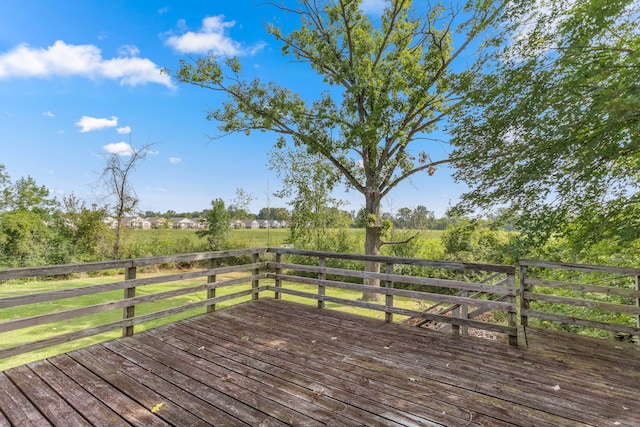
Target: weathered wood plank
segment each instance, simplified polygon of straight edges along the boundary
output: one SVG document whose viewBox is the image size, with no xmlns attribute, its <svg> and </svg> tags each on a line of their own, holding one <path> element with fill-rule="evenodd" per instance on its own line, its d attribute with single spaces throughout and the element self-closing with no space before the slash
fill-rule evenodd
<svg viewBox="0 0 640 427">
<path fill-rule="evenodd" d="M 63 372 L 72 378 L 81 386 L 105 405 L 115 412 L 119 414 L 132 426 L 147 427 L 167 427 L 171 425 L 152 412 L 153 406 L 162 401 L 161 399 L 156 399 L 154 403 L 147 407 L 141 404 L 129 395 L 129 391 L 118 388 L 118 386 L 108 382 L 89 369 L 67 355 L 62 355 L 48 359 L 51 363 Z M 139 391 L 143 394 L 147 395 L 148 391 L 132 385 L 131 392 Z M 119 375 L 115 371 L 112 375 Z"/>
<path fill-rule="evenodd" d="M 144 333 L 125 343 L 129 347 L 146 357 L 134 356 L 143 369 L 152 369 L 156 372 L 163 373 L 168 368 L 183 373 L 184 377 L 177 380 L 175 384 L 183 384 L 187 385 L 197 381 L 207 384 L 210 394 L 214 393 L 227 399 L 227 404 L 221 407 L 228 411 L 232 411 L 236 417 L 252 425 L 265 422 L 264 418 L 265 414 L 274 419 L 273 423 L 285 425 L 321 425 L 318 414 L 312 416 L 314 408 L 306 402 L 298 399 L 293 394 L 288 394 L 287 399 L 282 398 L 285 394 L 269 388 L 262 389 L 253 385 L 246 379 L 245 375 L 239 376 L 225 368 L 217 369 L 199 357 L 194 357 L 179 349 L 154 338 L 151 334 Z M 204 395 L 196 388 L 189 387 L 190 390 L 200 396 Z M 207 399 L 221 404 L 221 397 L 213 399 Z M 331 414 L 326 411 L 320 415 L 330 418 Z M 117 348 L 129 356 L 132 352 Z"/>
<path fill-rule="evenodd" d="M 504 325 L 494 324 L 470 319 L 458 318 L 423 312 L 392 307 L 387 307 L 383 305 L 361 301 L 350 300 L 337 297 L 327 296 L 320 296 L 318 295 L 286 288 L 278 288 L 278 292 L 307 298 L 327 301 L 349 306 L 354 306 L 379 311 L 404 315 L 412 317 L 420 317 L 439 322 L 472 327 L 485 330 L 508 334 L 516 332 L 515 328 Z M 495 304 L 483 305 L 483 307 L 492 308 L 496 308 Z M 501 302 L 507 304 L 507 308 L 513 308 L 512 304 Z M 500 301 L 486 301 L 489 303 L 501 303 Z M 267 285 L 267 290 L 273 290 L 273 287 Z M 472 301 L 477 302 L 477 300 Z"/>
<path fill-rule="evenodd" d="M 595 321 L 588 320 L 567 316 L 549 313 L 546 313 L 529 309 L 529 310 L 521 310 L 522 315 L 538 318 L 545 320 L 563 323 L 585 327 L 594 328 L 615 332 L 619 332 L 633 335 L 637 335 L 640 331 L 640 328 Z"/>
<path fill-rule="evenodd" d="M 101 365 L 105 369 L 115 369 L 127 377 L 126 381 L 136 381 L 161 395 L 163 404 L 157 414 L 163 414 L 168 419 L 174 417 L 168 413 L 180 407 L 178 415 L 187 411 L 190 415 L 181 422 L 185 423 L 189 420 L 196 425 L 247 425 L 238 418 L 224 411 L 225 407 L 222 402 L 231 401 L 226 395 L 213 392 L 209 386 L 198 380 L 190 381 L 179 371 L 172 370 L 159 363 L 151 364 L 144 363 L 144 361 L 149 360 L 148 356 L 136 353 L 114 342 L 114 347 L 123 350 L 125 354 L 118 354 L 107 348 L 95 347 L 92 355 Z M 243 407 L 238 404 L 237 413 L 242 413 L 243 409 L 251 411 L 252 407 Z M 262 423 L 264 416 L 258 414 L 257 421 Z M 181 368 L 187 372 L 190 368 L 183 364 Z"/>
<path fill-rule="evenodd" d="M 120 426 L 125 427 L 130 425 L 114 411 L 110 409 L 104 404 L 49 362 L 45 360 L 29 364 L 29 366 L 48 386 L 59 394 L 79 413 L 90 422 L 91 425 L 97 427 L 116 427 Z"/>
<path fill-rule="evenodd" d="M 392 425 L 393 420 L 412 425 L 412 420 L 419 421 L 411 416 L 421 417 L 420 425 L 426 425 L 445 421 L 449 425 L 455 425 L 462 422 L 458 415 L 468 423 L 469 415 L 468 411 L 461 411 L 451 404 L 446 404 L 431 399 L 432 389 L 426 394 L 408 390 L 404 393 L 407 381 L 406 377 L 399 385 L 385 384 L 376 389 L 369 386 L 377 381 L 365 375 L 354 374 L 358 367 L 328 358 L 320 354 L 315 357 L 316 347 L 307 345 L 299 349 L 299 354 L 292 354 L 290 348 L 284 344 L 284 340 L 262 338 L 262 332 L 244 341 L 222 325 L 220 329 L 216 328 L 215 336 L 207 334 L 205 324 L 189 323 L 189 328 L 174 333 L 176 339 L 194 343 L 204 343 L 206 352 L 212 353 L 211 360 L 223 360 L 226 365 L 229 359 L 235 360 L 242 366 L 252 366 L 284 380 L 294 383 L 321 395 L 316 402 L 326 398 L 336 402 L 342 413 L 360 417 L 367 425 Z M 387 406 L 401 412 L 394 416 Z M 399 399 L 394 399 L 393 394 L 405 394 Z M 390 417 L 385 420 L 375 413 Z M 394 391 L 393 387 L 400 387 L 401 392 Z M 477 425 L 474 421 L 468 425 Z"/>
<path fill-rule="evenodd" d="M 617 313 L 640 314 L 640 307 L 630 305 L 616 304 L 578 298 L 565 297 L 547 294 L 542 294 L 530 292 L 526 292 L 523 294 L 526 299 L 533 301 L 539 301 L 573 306 L 577 307 L 594 308 Z"/>
<path fill-rule="evenodd" d="M 627 289 L 623 288 L 599 286 L 586 284 L 537 279 L 526 277 L 523 284 L 527 285 L 547 287 L 558 289 L 565 289 L 578 291 L 588 293 L 598 293 L 608 295 L 614 295 L 631 298 L 636 298 L 640 297 L 640 291 L 633 289 Z"/>
<path fill-rule="evenodd" d="M 35 427 L 44 426 L 50 426 L 51 424 L 18 388 L 13 383 L 5 374 L 4 372 L 0 372 L 0 407 L 3 413 L 11 425 L 20 426 L 31 426 Z"/>
<path fill-rule="evenodd" d="M 238 278 L 217 282 L 213 284 L 209 283 L 181 288 L 147 295 L 133 296 L 124 299 L 72 309 L 2 322 L 0 324 L 0 333 L 40 325 L 57 321 L 66 320 L 118 309 L 127 309 L 139 304 L 159 301 L 163 299 L 173 298 L 179 296 L 186 295 L 210 289 L 250 282 L 252 281 L 252 276 L 245 278 Z M 133 289 L 130 284 L 126 289 Z M 136 318 L 131 316 L 126 319 Z"/>
<path fill-rule="evenodd" d="M 583 397 L 589 393 L 588 384 L 573 389 L 563 382 L 564 389 L 554 390 L 555 383 L 550 378 L 550 383 L 546 385 L 531 382 L 528 376 L 523 377 L 519 380 L 513 378 L 513 370 L 504 374 L 502 379 L 494 369 L 497 361 L 487 367 L 464 363 L 464 376 L 454 375 L 455 381 L 451 378 L 452 372 L 441 366 L 441 371 L 436 372 L 442 381 L 450 381 L 459 385 L 467 383 L 470 389 L 481 390 L 486 386 L 486 393 L 497 395 L 509 400 L 524 397 L 524 400 L 513 402 L 555 413 L 557 417 L 569 409 L 573 415 L 583 422 L 593 425 L 599 425 L 603 424 L 603 419 L 590 413 L 592 407 L 585 402 L 593 403 L 597 399 L 608 398 L 607 390 L 601 390 L 595 397 Z M 385 354 L 383 359 L 376 357 L 380 350 L 375 347 L 377 333 L 372 332 L 372 336 L 364 337 L 359 342 L 357 337 L 348 336 L 349 343 L 344 346 L 355 345 L 359 348 L 369 347 L 373 353 L 368 355 L 391 368 L 390 375 L 394 368 L 400 371 L 404 369 L 419 369 L 423 362 L 418 360 L 409 363 L 400 356 L 393 354 Z M 504 394 L 503 390 L 494 390 L 490 384 L 486 384 L 486 377 L 491 377 L 493 382 L 500 384 L 508 384 L 510 389 L 522 389 L 514 394 Z M 293 323 L 297 326 L 304 328 L 304 320 L 299 317 Z M 322 325 L 315 321 L 311 321 L 305 330 L 312 331 L 309 325 L 316 324 L 315 330 Z M 427 363 L 429 375 L 434 374 L 434 365 Z M 256 322 L 255 319 L 247 318 L 248 312 L 243 312 L 243 320 Z M 270 313 L 274 317 L 291 315 L 291 309 L 286 314 Z M 408 346 L 403 350 L 411 351 L 412 346 Z M 256 311 L 255 316 L 261 315 Z M 331 344 L 338 345 L 339 341 Z M 323 348 L 328 345 L 325 341 Z M 581 389 L 587 387 L 586 391 Z"/>
<path fill-rule="evenodd" d="M 640 268 L 622 267 L 618 267 L 595 265 L 578 264 L 557 262 L 536 260 L 520 260 L 517 264 L 524 266 L 548 268 L 570 270 L 592 273 L 602 273 L 635 276 L 640 275 Z"/>
<path fill-rule="evenodd" d="M 480 306 L 502 310 L 511 310 L 515 311 L 515 305 L 507 302 L 477 299 L 459 296 L 417 291 L 380 287 L 372 287 L 368 285 L 350 283 L 290 275 L 282 275 L 276 276 L 268 273 L 268 277 L 285 280 L 292 282 L 345 289 L 378 293 L 382 295 L 387 295 L 402 296 L 410 298 L 456 304 L 462 304 L 474 306 Z M 509 295 L 509 293 L 501 292 L 496 293 Z M 515 295 L 515 289 L 510 294 Z M 500 287 L 503 290 L 507 288 Z"/>
<path fill-rule="evenodd" d="M 347 426 L 356 425 L 389 425 L 380 421 L 375 422 L 376 417 L 365 411 L 360 411 L 328 396 L 318 388 L 303 387 L 296 382 L 294 377 L 295 373 L 291 371 L 283 378 L 275 373 L 283 371 L 279 366 L 262 362 L 257 359 L 240 357 L 241 361 L 237 360 L 239 353 L 224 350 L 228 343 L 222 341 L 217 341 L 212 345 L 210 340 L 199 337 L 202 332 L 188 328 L 168 328 L 163 333 L 149 332 L 155 339 L 171 345 L 183 351 L 187 358 L 200 367 L 223 378 L 232 378 L 236 380 L 239 376 L 251 379 L 252 383 L 246 383 L 253 391 L 263 393 L 270 398 L 294 409 L 298 408 L 291 396 L 311 403 L 320 409 L 305 409 L 315 413 L 315 418 L 320 420 L 330 425 Z M 365 423 L 365 417 L 374 421 Z"/>
<path fill-rule="evenodd" d="M 253 358 L 269 361 L 268 356 L 278 359 L 278 366 L 286 367 L 293 371 L 297 370 L 296 364 L 303 363 L 315 368 L 310 375 L 323 385 L 338 386 L 347 394 L 346 401 L 349 401 L 351 395 L 358 395 L 379 401 L 385 405 L 392 405 L 391 395 L 399 398 L 394 405 L 401 405 L 402 410 L 407 411 L 406 402 L 416 402 L 419 406 L 418 411 L 423 414 L 431 408 L 436 412 L 431 414 L 432 419 L 448 425 L 466 425 L 470 417 L 470 411 L 485 411 L 489 409 L 495 417 L 519 417 L 530 419 L 535 412 L 488 396 L 423 378 L 414 366 L 403 370 L 386 369 L 376 361 L 356 362 L 353 356 L 347 357 L 348 349 L 332 352 L 325 346 L 313 342 L 315 338 L 306 334 L 304 342 L 294 348 L 289 338 L 278 331 L 272 339 L 262 331 L 251 336 L 245 342 L 236 337 L 243 333 L 242 325 L 237 332 L 227 329 L 227 325 L 232 327 L 236 324 L 225 323 L 215 327 L 215 335 L 222 333 L 221 329 L 226 330 L 228 340 L 237 339 L 234 347 L 224 346 L 238 351 L 248 352 L 259 343 L 258 351 L 247 355 Z M 482 419 L 485 415 L 471 412 L 471 418 L 483 425 Z M 486 425 L 500 425 L 500 421 L 492 416 Z M 211 351 L 219 351 L 220 345 L 215 341 L 211 346 Z M 559 425 L 556 423 L 543 423 L 539 420 L 535 425 Z M 200 331 L 206 334 L 207 325 L 199 325 Z M 445 418 L 456 415 L 460 417 L 457 421 Z M 374 340 L 380 343 L 388 343 L 383 339 Z M 379 356 L 384 350 L 377 349 L 376 352 Z M 201 319 L 194 319 L 193 324 L 199 323 Z M 191 330 L 198 328 L 195 324 Z M 328 365 L 325 361 L 332 361 Z"/>
<path fill-rule="evenodd" d="M 260 263 L 258 264 L 250 264 L 239 266 L 222 267 L 192 272 L 158 276 L 120 281 L 108 283 L 61 290 L 42 292 L 26 295 L 13 296 L 0 299 L 0 308 L 7 308 L 43 302 L 48 302 L 60 299 L 89 295 L 128 288 L 193 279 L 210 275 L 244 271 L 264 267 L 267 263 Z M 240 280 L 236 279 L 218 282 L 218 286 L 222 287 L 237 284 L 232 280 Z"/>
<path fill-rule="evenodd" d="M 447 279 L 428 278 L 386 273 L 380 273 L 360 271 L 345 269 L 295 264 L 283 264 L 269 263 L 269 267 L 322 274 L 330 274 L 340 276 L 367 279 L 371 278 L 383 281 L 387 281 L 419 285 L 441 287 L 499 294 L 506 295 L 515 295 L 514 290 L 508 287 L 497 285 L 491 285 L 484 283 L 459 281 Z M 301 277 L 294 275 L 287 275 L 290 277 Z M 281 278 L 286 278 L 286 275 L 280 275 Z"/>
<path fill-rule="evenodd" d="M 410 426 L 522 426 L 537 427 L 570 426 L 636 425 L 640 415 L 640 351 L 639 347 L 527 327 L 530 347 L 514 347 L 475 338 L 455 336 L 386 322 L 313 306 L 264 298 L 208 314 L 202 315 L 13 370 L 10 377 L 0 372 L 0 426 L 3 416 L 12 423 L 9 412 L 29 426 L 28 414 L 41 419 L 31 425 L 49 425 L 37 407 L 68 402 L 58 418 L 74 416 L 69 407 L 90 424 L 115 414 L 123 425 L 257 425 Z M 27 396 L 15 387 L 15 383 L 31 389 Z"/>
<path fill-rule="evenodd" d="M 255 292 L 260 292 L 266 290 L 266 287 L 261 287 L 257 289 L 250 289 L 207 300 L 198 301 L 180 306 L 162 310 L 155 312 L 137 316 L 133 318 L 113 322 L 99 326 L 59 335 L 25 344 L 0 349 L 0 358 L 5 358 L 65 343 L 118 329 L 122 327 L 135 325 L 154 320 L 168 316 L 227 301 L 240 297 L 250 295 Z"/>
<path fill-rule="evenodd" d="M 90 424 L 69 405 L 61 396 L 30 369 L 26 366 L 20 366 L 4 372 L 20 390 L 53 425 L 84 426 L 90 427 Z"/>
<path fill-rule="evenodd" d="M 115 367 L 104 362 L 96 353 L 100 350 L 99 345 L 85 349 L 79 350 L 69 353 L 70 357 L 113 387 L 134 400 L 146 410 L 146 412 L 162 419 L 169 424 L 176 425 L 180 424 L 206 426 L 205 422 L 158 392 L 145 386 L 140 382 L 140 378 L 131 378 L 119 367 Z M 155 413 L 152 408 L 159 408 Z M 153 372 L 146 374 L 152 376 Z"/>
<path fill-rule="evenodd" d="M 202 261 L 212 259 L 217 259 L 256 254 L 262 254 L 266 252 L 267 248 L 257 248 L 253 249 L 243 249 L 211 252 L 207 252 L 162 256 L 124 260 L 77 263 L 32 267 L 28 267 L 0 270 L 0 281 L 31 277 L 65 275 L 86 272 L 153 265 L 160 265 L 173 263 Z"/>
<path fill-rule="evenodd" d="M 426 260 L 414 258 L 409 258 L 367 255 L 359 254 L 348 254 L 332 252 L 314 251 L 303 250 L 283 248 L 268 248 L 268 252 L 279 254 L 290 254 L 313 257 L 337 258 L 358 261 L 371 261 L 384 263 L 403 264 L 430 267 L 458 270 L 463 270 L 482 271 L 515 274 L 515 267 L 507 265 L 484 264 L 459 262 Z"/>
</svg>

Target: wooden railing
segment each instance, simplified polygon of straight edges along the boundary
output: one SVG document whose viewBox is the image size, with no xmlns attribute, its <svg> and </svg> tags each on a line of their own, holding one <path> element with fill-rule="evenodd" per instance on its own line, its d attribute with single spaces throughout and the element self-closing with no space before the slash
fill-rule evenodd
<svg viewBox="0 0 640 427">
<path fill-rule="evenodd" d="M 557 324 L 608 331 L 617 334 L 618 339 L 629 341 L 636 335 L 636 343 L 640 337 L 640 269 L 526 260 L 519 262 L 519 271 L 521 293 L 520 324 L 527 327 L 530 317 Z M 550 279 L 555 275 L 558 279 Z"/>
<path fill-rule="evenodd" d="M 215 310 L 217 304 L 247 298 L 258 299 L 260 292 L 274 292 L 276 298 L 288 295 L 315 300 L 319 308 L 327 308 L 327 303 L 357 307 L 382 312 L 387 322 L 392 322 L 395 314 L 446 324 L 452 333 L 459 334 L 470 328 L 507 334 L 510 344 L 518 346 L 518 325 L 527 326 L 530 318 L 604 330 L 631 336 L 640 335 L 640 269 L 576 265 L 523 260 L 519 265 L 519 290 L 516 285 L 516 266 L 480 264 L 310 251 L 280 248 L 261 248 L 112 261 L 0 270 L 0 283 L 12 280 L 97 272 L 116 269 L 124 272 L 124 280 L 79 287 L 0 298 L 0 310 L 51 303 L 51 310 L 41 314 L 13 318 L 0 322 L 0 334 L 122 309 L 119 319 L 19 344 L 5 346 L 0 336 L 0 360 L 17 355 L 120 329 L 124 337 L 133 334 L 135 325 L 196 309 Z M 542 309 L 545 304 L 566 307 L 581 307 L 633 318 L 636 324 L 622 324 L 617 320 L 594 320 Z M 57 301 L 120 290 L 122 297 L 56 312 Z M 135 310 L 138 305 L 206 291 L 204 299 L 141 314 Z M 543 269 L 559 272 L 607 275 L 607 282 L 555 280 L 537 278 L 531 274 Z M 142 267 L 160 266 L 173 263 L 198 263 L 198 268 L 175 274 L 137 275 Z M 366 272 L 363 265 L 367 261 L 381 264 L 380 272 Z M 364 293 L 379 295 L 378 300 L 366 301 L 352 296 Z M 145 285 L 168 285 L 172 286 L 149 294 Z M 422 274 L 399 274 L 408 267 L 423 269 Z M 634 284 L 611 283 L 612 277 L 630 279 Z M 234 285 L 247 285 L 227 290 L 227 295 L 217 295 L 215 291 Z M 552 295 L 544 289 L 562 290 L 572 295 Z M 424 310 L 434 304 L 447 309 L 440 311 Z M 240 265 L 231 265 L 230 260 L 245 259 Z M 367 283 L 376 279 L 381 285 L 374 288 Z M 592 298 L 593 293 L 608 298 Z M 220 277 L 234 272 L 234 277 Z M 475 317 L 490 312 L 491 316 Z M 336 263 L 351 263 L 348 267 Z"/>
<path fill-rule="evenodd" d="M 121 320 L 57 335 L 24 344 L 0 348 L 0 359 L 9 357 L 104 333 L 121 328 L 123 336 L 133 335 L 135 325 L 191 310 L 203 307 L 208 311 L 214 311 L 216 304 L 249 295 L 256 298 L 259 292 L 266 289 L 259 287 L 259 281 L 267 276 L 259 274 L 260 269 L 266 267 L 266 263 L 258 261 L 259 255 L 267 252 L 265 248 L 177 255 L 137 259 L 0 270 L 0 282 L 18 279 L 66 275 L 115 269 L 125 269 L 125 280 L 102 284 L 2 298 L 0 302 L 0 310 L 35 304 L 52 302 L 70 298 L 97 294 L 118 290 L 124 290 L 121 299 L 60 311 L 9 320 L 0 323 L 0 334 L 40 325 L 78 318 L 118 309 L 122 309 L 123 313 Z M 137 305 L 194 293 L 207 291 L 207 299 L 140 315 L 135 314 Z M 208 268 L 182 273 L 140 278 L 135 278 L 140 267 L 158 266 L 175 263 L 195 263 L 193 262 L 207 263 Z M 206 282 L 190 286 L 186 285 L 174 289 L 146 295 L 136 295 L 136 290 L 149 285 L 183 281 L 198 278 L 206 278 Z M 216 298 L 216 290 L 222 288 L 243 283 L 251 284 L 249 288 Z M 216 267 L 216 265 L 232 258 L 251 255 L 253 262 L 247 264 Z M 250 275 L 219 281 L 215 278 L 221 274 L 250 271 Z"/>
<path fill-rule="evenodd" d="M 459 334 L 462 328 L 473 328 L 507 334 L 511 345 L 517 345 L 517 293 L 515 276 L 516 270 L 513 266 L 421 260 L 419 259 L 332 253 L 289 249 L 270 249 L 276 256 L 276 261 L 268 264 L 275 273 L 267 275 L 275 280 L 275 286 L 267 286 L 267 290 L 273 290 L 277 299 L 282 293 L 307 298 L 317 299 L 319 308 L 324 308 L 326 302 L 330 302 L 384 312 L 386 322 L 392 321 L 394 314 L 409 316 L 450 324 L 453 333 Z M 394 267 L 400 265 L 408 265 L 416 267 L 427 267 L 447 271 L 485 273 L 491 274 L 497 273 L 505 276 L 504 282 L 495 285 L 469 280 L 468 281 L 394 274 Z M 452 305 L 462 309 L 454 309 L 448 315 L 404 308 L 394 306 L 394 297 L 403 297 L 419 301 L 437 302 Z M 372 261 L 383 264 L 385 273 L 379 273 L 348 269 L 327 267 L 327 260 L 346 260 L 360 262 Z M 384 296 L 383 303 L 349 299 L 326 295 L 329 288 L 354 290 Z M 477 312 L 504 312 L 504 324 L 472 319 L 469 313 Z M 284 283 L 299 283 L 317 286 L 317 292 L 311 293 L 283 286 Z M 314 265 L 307 263 L 288 263 L 284 261 L 285 255 L 315 260 Z M 362 283 L 367 279 L 377 279 L 382 286 L 376 288 Z M 361 283 L 347 282 L 343 280 L 328 280 L 327 276 L 355 279 Z M 397 289 L 395 284 L 409 285 L 420 290 Z M 476 293 L 475 297 L 469 296 L 469 292 Z"/>
</svg>

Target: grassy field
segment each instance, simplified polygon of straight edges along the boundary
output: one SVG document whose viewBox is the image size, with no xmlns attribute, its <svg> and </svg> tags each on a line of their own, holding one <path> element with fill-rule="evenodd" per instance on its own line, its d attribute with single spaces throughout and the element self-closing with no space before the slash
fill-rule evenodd
<svg viewBox="0 0 640 427">
<path fill-rule="evenodd" d="M 44 325 L 0 333 L 0 348 L 9 347 L 112 322 L 122 319 L 122 308 L 84 317 L 51 323 Z M 0 310 L 0 322 L 34 316 L 118 300 L 122 298 L 122 289 L 93 295 L 63 299 L 51 302 L 34 304 Z M 85 278 L 66 280 L 17 282 L 0 285 L 0 298 L 114 282 L 125 280 L 123 273 L 107 277 Z M 58 354 L 120 337 L 121 330 L 110 332 L 37 351 L 0 360 L 0 370 L 6 369 Z M 136 315 L 154 312 L 206 299 L 206 291 L 191 294 L 136 306 Z M 146 286 L 137 288 L 136 295 L 145 295 L 202 283 L 204 279 L 194 279 L 187 281 Z M 205 309 L 199 309 L 134 326 L 137 332 L 203 313 Z M 382 319 L 385 315 L 380 312 L 326 302 L 326 308 L 355 313 Z M 329 288 L 327 295 L 353 300 L 362 297 L 360 292 Z M 250 288 L 250 284 L 241 284 L 217 290 L 217 297 Z M 420 309 L 420 305 L 414 301 L 404 298 L 396 298 L 394 305 L 405 308 Z M 317 294 L 317 287 L 308 285 L 284 283 L 284 286 Z M 282 299 L 315 305 L 317 301 L 283 294 Z M 250 299 L 250 297 L 244 297 L 217 305 L 218 310 Z M 238 277 L 240 273 L 233 275 L 225 275 L 224 278 Z M 401 316 L 396 316 L 395 321 L 403 320 Z M 140 273 L 139 278 L 151 275 Z M 267 293 L 264 297 L 272 297 L 273 293 Z M 161 272 L 167 274 L 176 272 Z"/>
<path fill-rule="evenodd" d="M 176 246 L 176 242 L 183 242 L 185 246 L 205 245 L 205 239 L 197 236 L 195 230 L 160 230 L 127 230 L 129 244 L 136 244 L 144 246 Z M 229 238 L 231 248 L 245 248 L 269 246 L 280 246 L 285 243 L 289 235 L 289 229 L 232 229 Z M 441 230 L 422 230 L 421 233 L 427 239 L 440 239 L 442 232 Z M 353 228 L 349 231 L 359 237 L 364 241 L 364 236 L 365 230 Z M 397 230 L 398 233 L 404 233 L 408 235 L 415 234 L 416 230 Z"/>
<path fill-rule="evenodd" d="M 10 332 L 0 333 L 0 349 L 35 341 L 57 335 L 117 321 L 122 319 L 122 308 L 88 316 Z M 118 300 L 122 298 L 122 290 L 72 298 L 45 303 L 41 303 L 0 310 L 0 322 L 30 317 Z M 141 257 L 176 252 L 169 250 L 182 241 L 186 253 L 205 242 L 191 230 L 129 230 L 128 243 L 143 247 L 151 247 L 158 251 L 151 253 L 144 251 Z M 122 281 L 124 273 L 98 277 L 85 276 L 65 280 L 37 281 L 19 281 L 0 283 L 0 298 Z M 0 370 L 37 360 L 121 336 L 121 330 L 111 332 L 6 359 L 0 361 Z M 232 248 L 278 246 L 285 242 L 289 234 L 288 229 L 257 229 L 232 230 L 231 236 Z M 206 291 L 135 306 L 137 315 L 159 311 L 205 299 Z M 137 289 L 137 295 L 145 295 L 202 283 L 202 278 L 188 281 L 145 286 Z M 204 308 L 135 326 L 136 332 L 202 313 Z M 383 313 L 327 302 L 326 307 L 380 318 L 384 317 Z M 327 289 L 327 295 L 354 300 L 360 297 L 362 293 L 339 289 Z M 249 288 L 248 284 L 224 288 L 216 292 L 220 296 Z M 414 301 L 397 298 L 395 304 L 400 307 L 419 309 Z M 315 305 L 317 301 L 283 295 L 283 299 L 296 301 Z M 297 284 L 288 286 L 314 293 L 317 287 Z M 439 239 L 441 231 L 427 231 L 425 236 L 430 239 Z M 139 278 L 151 275 L 176 273 L 174 270 L 151 273 L 138 273 Z M 219 308 L 250 299 L 247 297 L 220 304 Z M 364 230 L 353 228 L 352 232 L 364 238 Z"/>
</svg>

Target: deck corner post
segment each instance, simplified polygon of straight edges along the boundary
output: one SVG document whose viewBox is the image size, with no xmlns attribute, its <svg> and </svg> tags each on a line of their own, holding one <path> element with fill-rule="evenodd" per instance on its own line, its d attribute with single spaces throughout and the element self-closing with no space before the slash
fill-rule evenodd
<svg viewBox="0 0 640 427">
<path fill-rule="evenodd" d="M 326 293 L 326 287 L 320 283 L 318 286 L 318 297 L 317 308 L 321 309 L 325 308 L 325 302 L 324 297 Z M 321 270 L 318 274 L 317 277 L 320 282 L 326 280 L 326 274 L 324 270 L 326 266 L 326 257 L 319 257 L 318 264 Z"/>
<path fill-rule="evenodd" d="M 207 299 L 211 300 L 216 297 L 216 287 L 211 288 L 207 289 Z M 211 270 L 216 269 L 218 265 L 217 259 L 208 259 L 208 269 Z M 207 276 L 207 284 L 216 283 L 217 278 L 215 273 Z M 215 312 L 216 308 L 215 304 L 207 305 L 206 312 L 209 313 Z"/>
<path fill-rule="evenodd" d="M 518 316 L 517 309 L 517 294 L 516 279 L 515 275 L 516 271 L 514 267 L 511 271 L 507 273 L 507 286 L 512 292 L 508 299 L 509 303 L 513 306 L 509 309 L 508 316 L 508 325 L 510 329 L 508 340 L 511 346 L 518 346 L 518 333 L 517 320 Z"/>
<path fill-rule="evenodd" d="M 520 301 L 520 324 L 524 327 L 528 326 L 528 320 L 527 311 L 530 307 L 530 303 L 527 297 L 527 293 L 530 292 L 530 285 L 528 285 L 526 281 L 527 277 L 527 266 L 520 264 L 519 269 L 519 281 L 520 287 L 519 291 Z"/>
<path fill-rule="evenodd" d="M 276 257 L 275 262 L 276 262 L 275 275 L 276 273 L 275 285 L 276 289 L 278 289 L 282 287 L 282 280 L 280 277 L 281 273 L 282 275 L 282 270 L 281 263 L 282 265 L 284 255 L 281 253 L 276 253 Z M 282 294 L 276 290 L 274 294 L 274 299 L 278 300 L 282 298 Z"/>
<path fill-rule="evenodd" d="M 254 268 L 252 271 L 252 277 L 253 275 L 252 284 L 252 300 L 258 300 L 259 296 L 259 281 L 258 276 L 260 272 L 259 273 L 259 268 Z M 252 263 L 256 265 L 259 261 L 259 254 L 255 252 L 252 256 Z"/>
<path fill-rule="evenodd" d="M 135 305 L 123 307 L 123 320 L 131 319 L 131 318 L 135 317 Z M 136 266 L 125 268 L 125 280 L 132 280 L 136 278 Z M 123 299 L 127 299 L 134 298 L 136 294 L 136 286 L 130 287 L 124 289 Z M 128 337 L 134 335 L 134 325 L 124 325 L 122 329 L 122 337 Z"/>
<path fill-rule="evenodd" d="M 393 295 L 387 292 L 385 296 L 385 322 L 390 324 L 393 320 L 393 314 L 390 310 L 393 306 Z M 386 274 L 391 275 L 394 273 L 394 264 L 390 263 L 386 263 Z M 393 289 L 394 285 L 394 281 L 388 280 L 383 283 L 385 283 L 385 288 L 389 289 Z"/>
<path fill-rule="evenodd" d="M 640 291 L 640 276 L 636 276 L 636 291 Z M 640 314 L 636 314 L 636 328 L 640 329 Z M 636 342 L 639 346 L 640 344 L 640 334 L 639 334 L 637 335 L 636 336 Z M 637 298 L 636 299 L 636 307 L 640 307 L 640 297 L 639 297 Z"/>
</svg>

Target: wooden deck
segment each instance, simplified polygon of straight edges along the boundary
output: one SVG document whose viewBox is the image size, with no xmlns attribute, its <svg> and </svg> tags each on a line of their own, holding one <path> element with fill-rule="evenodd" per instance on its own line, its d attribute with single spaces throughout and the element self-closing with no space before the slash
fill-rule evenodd
<svg viewBox="0 0 640 427">
<path fill-rule="evenodd" d="M 640 349 L 636 346 L 528 329 L 529 347 L 517 348 L 501 343 L 449 335 L 277 300 L 262 299 L 227 309 L 5 371 L 0 374 L 0 426 L 90 425 L 103 426 L 286 426 L 353 426 L 504 426 L 640 426 Z"/>
</svg>

